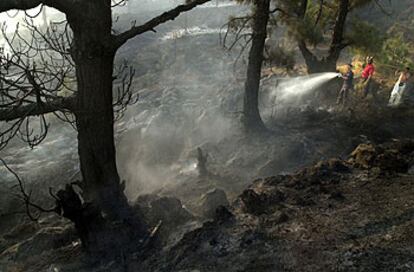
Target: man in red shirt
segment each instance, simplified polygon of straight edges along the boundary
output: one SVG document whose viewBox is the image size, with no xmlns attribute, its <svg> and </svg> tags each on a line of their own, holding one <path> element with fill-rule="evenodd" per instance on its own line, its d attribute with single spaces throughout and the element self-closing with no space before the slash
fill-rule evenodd
<svg viewBox="0 0 414 272">
<path fill-rule="evenodd" d="M 362 73 L 362 75 L 363 83 L 365 84 L 364 89 L 364 97 L 366 97 L 371 89 L 372 83 L 372 78 L 375 72 L 374 60 L 373 57 L 368 57 L 367 60 L 367 64 L 364 69 Z M 375 96 L 374 92 L 373 95 Z"/>
</svg>

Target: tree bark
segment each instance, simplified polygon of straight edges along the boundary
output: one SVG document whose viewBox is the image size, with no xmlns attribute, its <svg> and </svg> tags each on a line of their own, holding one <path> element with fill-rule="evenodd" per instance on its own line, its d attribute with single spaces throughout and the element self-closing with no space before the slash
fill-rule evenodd
<svg viewBox="0 0 414 272">
<path fill-rule="evenodd" d="M 334 29 L 332 37 L 332 41 L 330 47 L 328 59 L 330 58 L 331 59 L 337 61 L 343 48 L 346 46 L 343 42 L 344 38 L 345 27 L 347 16 L 349 12 L 349 0 L 341 0 L 339 4 L 338 16 L 336 18 Z"/>
<path fill-rule="evenodd" d="M 252 45 L 249 54 L 249 58 L 247 72 L 247 77 L 245 85 L 243 116 L 243 124 L 246 131 L 253 132 L 267 130 L 260 115 L 258 102 L 260 86 L 262 63 L 263 65 L 264 57 L 265 42 L 267 35 L 267 27 L 269 18 L 270 0 L 259 0 L 255 2 L 255 9 L 253 23 L 253 32 Z"/>
<path fill-rule="evenodd" d="M 125 238 L 131 241 L 123 241 L 122 237 L 115 238 L 123 242 L 138 241 L 133 238 L 141 238 L 147 234 L 145 224 L 139 220 L 132 210 L 123 191 L 116 165 L 116 156 L 114 138 L 114 122 L 112 86 L 115 49 L 111 46 L 111 17 L 110 0 L 106 6 L 96 1 L 88 1 L 82 5 L 82 14 L 69 15 L 68 20 L 73 30 L 74 36 L 74 41 L 71 52 L 76 66 L 77 80 L 77 99 L 75 112 L 78 132 L 78 148 L 82 178 L 83 196 L 86 202 L 93 203 L 101 209 L 107 222 L 120 222 L 124 224 L 126 232 L 131 236 Z M 101 239 L 112 239 L 107 236 L 112 232 L 99 231 L 95 236 L 101 234 L 100 238 L 93 237 L 94 241 Z M 92 247 L 97 245 L 92 243 Z"/>
<path fill-rule="evenodd" d="M 332 57 L 330 57 L 318 58 L 316 55 L 309 50 L 305 42 L 306 41 L 301 40 L 299 41 L 298 42 L 298 46 L 304 58 L 308 73 L 311 74 L 315 73 L 332 72 L 336 70 L 336 64 L 339 57 L 339 53 L 337 57 L 330 56 Z"/>
</svg>

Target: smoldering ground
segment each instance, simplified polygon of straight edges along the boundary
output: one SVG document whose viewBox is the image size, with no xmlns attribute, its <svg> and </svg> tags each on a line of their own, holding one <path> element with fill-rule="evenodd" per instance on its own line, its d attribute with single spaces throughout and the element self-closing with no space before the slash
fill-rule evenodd
<svg viewBox="0 0 414 272">
<path fill-rule="evenodd" d="M 136 69 L 136 77 L 134 81 L 134 89 L 141 99 L 126 111 L 123 118 L 116 124 L 118 165 L 122 179 L 126 180 L 128 196 L 133 200 L 140 194 L 158 191 L 167 185 L 176 184 L 189 179 L 196 180 L 197 173 L 195 149 L 200 146 L 209 156 L 209 167 L 219 175 L 233 176 L 246 184 L 257 175 L 257 169 L 262 169 L 271 162 L 280 161 L 279 166 L 274 168 L 274 175 L 278 170 L 287 170 L 304 163 L 307 154 L 311 153 L 303 142 L 294 138 L 288 140 L 273 136 L 267 139 L 245 140 L 239 125 L 242 107 L 243 79 L 238 76 L 245 70 L 243 62 L 239 62 L 240 73 L 234 74 L 234 61 L 238 53 L 236 50 L 229 52 L 223 49 L 218 33 L 230 14 L 238 14 L 247 12 L 247 7 L 219 6 L 212 5 L 194 10 L 195 17 L 182 18 L 164 27 L 156 34 L 147 34 L 128 45 L 118 55 L 118 62 L 128 59 L 129 64 Z M 12 162 L 12 166 L 28 180 L 58 186 L 79 177 L 79 170 L 77 162 L 76 133 L 68 126 L 52 120 L 53 125 L 46 140 L 32 150 L 17 143 L 12 144 L 4 151 L 5 159 Z M 294 92 L 302 86 L 294 85 L 299 79 L 280 83 L 284 93 L 288 93 L 289 101 L 298 101 L 304 94 Z M 276 87 L 275 83 L 266 83 L 271 92 L 263 92 L 264 100 L 272 101 L 281 94 L 281 89 Z M 296 155 L 282 159 L 288 152 Z M 266 117 L 266 109 L 262 104 L 262 113 Z M 116 24 L 121 24 L 129 19 L 124 18 Z M 283 101 L 278 104 L 278 109 L 283 108 Z M 10 175 L 5 179 L 12 180 Z M 299 101 L 294 106 L 300 106 Z M 213 11 L 215 16 L 210 16 Z"/>
<path fill-rule="evenodd" d="M 187 19 L 176 20 L 174 24 L 160 29 L 158 34 L 145 35 L 135 43 L 125 47 L 118 57 L 120 63 L 127 59 L 136 70 L 136 74 L 134 90 L 140 93 L 141 98 L 138 104 L 131 107 L 117 124 L 120 167 L 124 169 L 123 165 L 142 165 L 141 169 L 147 184 L 149 175 L 159 176 L 160 171 L 145 170 L 154 168 L 154 164 L 161 164 L 160 168 L 180 157 L 180 152 L 191 146 L 196 146 L 205 142 L 216 142 L 233 132 L 229 128 L 232 117 L 224 117 L 221 108 L 225 99 L 217 93 L 223 90 L 223 82 L 228 83 L 229 76 L 223 74 L 231 59 L 226 53 L 220 52 L 225 60 L 217 61 L 212 54 L 221 50 L 217 30 L 234 10 L 225 8 L 220 18 L 211 19 L 211 7 L 203 7 L 195 20 Z M 48 136 L 42 144 L 31 149 L 18 140 L 14 140 L 2 153 L 2 157 L 28 181 L 46 180 L 61 184 L 78 177 L 76 134 L 69 125 L 59 123 L 53 116 L 47 116 L 51 125 Z M 201 54 L 202 58 L 191 60 L 187 56 L 198 56 L 205 48 L 196 45 L 202 41 L 197 38 L 210 41 L 205 47 L 212 47 L 211 55 Z M 172 40 L 165 39 L 171 32 L 182 33 L 187 27 L 206 30 L 195 34 L 188 31 Z M 150 2 L 146 10 L 156 14 L 167 8 Z M 136 181 L 136 170 L 131 177 L 130 170 L 126 169 L 124 174 L 131 185 Z M 130 20 L 124 17 L 115 23 L 115 29 Z M 5 181 L 14 182 L 11 175 L 7 174 L 1 178 Z M 142 148 L 138 155 L 131 154 L 131 150 L 138 147 Z M 127 130 L 131 130 L 127 135 L 137 134 L 132 137 L 120 137 Z M 33 123 L 33 128 L 36 134 L 37 124 Z M 236 8 L 236 13 L 246 8 Z M 140 158 L 135 163 L 128 160 Z M 17 16 L 10 25 L 19 19 Z M 123 153 L 124 148 L 130 152 Z M 201 79 L 205 74 L 210 76 Z M 209 63 L 205 62 L 207 55 Z"/>
</svg>

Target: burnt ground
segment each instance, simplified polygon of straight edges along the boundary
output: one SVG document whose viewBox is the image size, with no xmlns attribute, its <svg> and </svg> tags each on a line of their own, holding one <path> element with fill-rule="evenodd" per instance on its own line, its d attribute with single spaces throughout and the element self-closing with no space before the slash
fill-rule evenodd
<svg viewBox="0 0 414 272">
<path fill-rule="evenodd" d="M 170 250 L 164 253 L 164 257 L 149 258 L 145 263 L 145 271 L 413 271 L 413 226 L 414 178 L 406 172 L 412 162 L 413 141 L 406 143 L 396 142 L 386 146 L 361 145 L 347 162 L 336 159 L 326 161 L 300 171 L 293 175 L 279 176 L 257 180 L 240 195 L 229 210 L 219 209 L 215 220 L 204 224 L 201 228 L 187 234 L 181 242 Z"/>
<path fill-rule="evenodd" d="M 389 109 L 380 115 L 376 111 L 372 116 L 381 116 L 381 122 L 367 113 L 363 122 L 348 112 L 329 114 L 321 112 L 307 113 L 298 113 L 283 138 L 291 138 L 291 142 L 306 136 L 308 143 L 326 149 L 314 155 L 315 163 L 308 163 L 306 168 L 298 165 L 284 175 L 264 175 L 253 183 L 215 172 L 214 166 L 210 176 L 167 187 L 155 194 L 139 197 L 135 204 L 152 227 L 162 221 L 161 229 L 156 233 L 159 240 L 158 246 L 142 255 L 129 257 L 116 261 L 94 260 L 83 254 L 77 237 L 70 223 L 55 216 L 48 216 L 35 223 L 29 222 L 19 224 L 0 239 L 0 271 L 47 271 L 52 268 L 61 271 L 414 271 L 413 255 L 414 191 L 413 162 L 414 140 L 401 140 L 409 133 L 410 108 Z M 213 213 L 205 215 L 205 198 L 199 197 L 215 188 L 224 189 L 231 203 L 223 201 L 220 193 L 210 193 L 217 205 L 212 205 Z M 333 159 L 315 159 L 349 149 L 348 155 L 340 154 Z M 275 162 L 270 162 L 266 172 L 271 173 Z M 297 149 L 288 154 L 293 158 L 297 153 Z M 301 132 L 301 137 L 294 133 L 298 128 Z M 221 203 L 227 207 L 220 208 Z"/>
<path fill-rule="evenodd" d="M 412 236 L 414 188 L 412 172 L 408 171 L 412 164 L 412 153 L 394 147 L 384 148 L 390 152 L 373 153 L 371 146 L 363 146 L 366 153 L 372 158 L 360 165 L 347 161 L 352 151 L 361 143 L 377 145 L 392 143 L 395 139 L 412 138 L 414 113 L 410 106 L 394 109 L 385 108 L 387 93 L 381 101 L 361 100 L 357 97 L 351 109 L 307 108 L 295 109 L 268 125 L 275 131 L 265 135 L 237 135 L 223 139 L 218 143 L 207 143 L 201 147 L 214 157 L 208 161 L 209 177 L 183 176 L 181 182 L 169 184 L 152 195 L 139 197 L 135 204 L 152 227 L 163 221 L 158 235 L 161 247 L 148 252 L 145 256 L 134 256 L 115 261 L 94 260 L 83 254 L 77 237 L 70 223 L 53 215 L 43 217 L 37 222 L 29 222 L 23 215 L 11 220 L 9 216 L 0 218 L 0 271 L 390 271 L 414 271 Z M 207 51 L 216 54 L 218 39 L 216 34 L 213 38 L 197 37 L 201 50 L 192 52 L 193 44 L 179 43 L 177 66 L 185 70 L 193 70 L 205 75 L 208 89 L 212 80 L 203 69 L 217 62 L 215 58 L 208 58 Z M 137 63 L 149 65 L 137 65 L 138 89 L 159 84 L 163 88 L 159 75 L 167 68 L 176 72 L 173 65 L 168 66 L 160 56 L 159 49 L 151 47 L 137 55 Z M 231 204 L 219 212 L 215 221 L 203 211 L 205 195 L 216 188 L 224 190 Z M 227 163 L 217 154 L 220 149 L 231 151 L 235 158 Z M 124 48 L 126 53 L 148 42 L 144 37 Z M 327 90 L 332 101 L 323 101 L 325 105 L 332 105 L 339 85 Z M 173 60 L 174 43 L 169 41 L 166 56 Z M 21 203 L 17 201 L 7 204 L 6 210 L 14 211 Z M 53 178 L 60 184 L 64 175 L 60 169 Z M 218 203 L 224 203 L 218 194 L 213 194 Z M 234 86 L 228 91 L 240 91 L 242 87 Z M 153 65 L 158 58 L 162 66 Z M 189 80 L 194 78 L 194 71 L 190 72 Z M 148 94 L 155 96 L 150 87 Z M 276 176 L 283 173 L 287 176 Z"/>
</svg>

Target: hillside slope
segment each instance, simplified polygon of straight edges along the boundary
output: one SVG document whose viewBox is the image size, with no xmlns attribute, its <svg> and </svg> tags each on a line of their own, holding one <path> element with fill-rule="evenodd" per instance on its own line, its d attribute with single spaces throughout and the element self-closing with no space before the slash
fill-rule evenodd
<svg viewBox="0 0 414 272">
<path fill-rule="evenodd" d="M 216 221 L 205 223 L 203 227 L 187 234 L 179 244 L 165 253 L 164 258 L 150 258 L 146 263 L 146 271 L 397 271 L 414 271 L 413 227 L 414 221 L 414 177 L 412 173 L 414 141 L 396 141 L 391 143 L 376 146 L 369 144 L 362 144 L 353 152 L 349 160 L 345 161 L 335 159 L 322 162 L 291 175 L 274 177 L 258 180 L 242 193 L 230 210 L 217 209 Z M 132 271 L 137 268 L 132 266 Z"/>
</svg>

